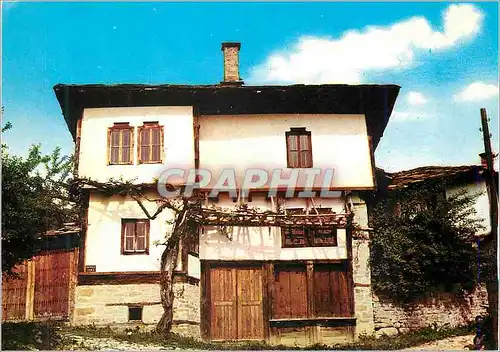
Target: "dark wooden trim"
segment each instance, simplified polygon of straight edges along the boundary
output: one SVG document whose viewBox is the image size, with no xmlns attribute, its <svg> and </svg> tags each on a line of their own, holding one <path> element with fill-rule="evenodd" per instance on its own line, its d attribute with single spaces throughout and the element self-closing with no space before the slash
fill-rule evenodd
<svg viewBox="0 0 500 352">
<path fill-rule="evenodd" d="M 347 268 L 348 292 L 348 301 L 351 307 L 351 311 L 350 312 L 353 317 L 355 314 L 355 306 L 354 283 L 354 272 L 353 265 L 352 242 L 352 226 L 349 226 L 346 231 L 346 236 L 347 254 L 348 258 L 347 263 Z"/>
<path fill-rule="evenodd" d="M 263 270 L 262 274 L 263 282 L 263 310 L 264 332 L 264 336 L 266 341 L 270 342 L 270 326 L 269 321 L 272 316 L 272 303 L 273 301 L 272 290 L 274 278 L 273 271 L 273 264 L 267 262 L 263 264 Z"/>
<path fill-rule="evenodd" d="M 154 284 L 160 283 L 160 271 L 146 271 L 142 272 L 95 272 L 91 273 L 81 272 L 78 275 L 78 285 L 93 285 L 106 284 L 110 285 L 131 284 L 147 283 Z M 193 285 L 198 285 L 200 280 L 196 278 L 188 276 L 185 272 L 176 272 L 174 275 L 174 283 L 187 283 Z"/>
<path fill-rule="evenodd" d="M 355 317 L 315 317 L 311 318 L 296 318 L 274 319 L 270 319 L 270 324 L 273 328 L 288 327 L 301 327 L 314 326 L 320 324 L 323 326 L 334 327 L 351 326 L 355 326 L 357 318 Z"/>
<path fill-rule="evenodd" d="M 149 255 L 150 230 L 150 219 L 143 219 L 121 218 L 121 255 Z M 136 229 L 138 221 L 143 221 L 146 223 L 145 250 L 143 251 L 125 251 L 125 224 L 128 222 L 134 222 L 134 232 L 136 237 Z"/>
<path fill-rule="evenodd" d="M 265 187 L 257 188 L 248 190 L 248 194 L 253 194 L 254 198 L 256 193 L 269 193 L 269 191 L 277 191 L 277 197 L 281 193 L 285 194 L 287 190 L 287 186 L 280 186 L 276 188 Z M 329 187 L 328 190 L 331 191 L 371 191 L 375 190 L 375 187 Z M 294 198 L 299 192 L 306 191 L 321 192 L 323 188 L 321 187 L 314 187 L 310 188 L 304 187 L 294 187 Z M 214 189 L 206 187 L 204 188 L 200 188 L 199 192 L 207 193 L 207 196 Z M 226 194 L 230 192 L 226 190 L 222 190 L 215 196 L 209 199 L 218 199 L 220 194 Z M 263 194 L 266 196 L 268 194 Z"/>
<path fill-rule="evenodd" d="M 306 263 L 306 278 L 307 288 L 306 292 L 307 298 L 307 317 L 310 318 L 315 317 L 314 291 L 314 264 L 311 260 Z"/>
<path fill-rule="evenodd" d="M 195 169 L 199 169 L 199 157 L 200 159 L 199 150 L 199 130 L 200 132 L 199 114 L 198 110 L 195 106 L 193 109 L 193 122 L 194 144 L 194 163 Z"/>
<path fill-rule="evenodd" d="M 371 284 L 358 283 L 354 283 L 354 287 L 371 287 Z"/>
<path fill-rule="evenodd" d="M 181 248 L 181 256 L 182 270 L 187 272 L 188 268 L 188 247 L 186 243 L 186 237 L 184 237 L 181 242 L 180 244 Z"/>
<path fill-rule="evenodd" d="M 148 164 L 163 164 L 165 160 L 164 159 L 164 126 L 155 121 L 156 122 L 144 122 L 142 126 L 137 126 L 137 136 L 138 134 L 137 141 L 137 165 Z M 160 151 L 159 155 L 160 159 L 159 161 L 141 161 L 141 148 L 142 144 L 141 131 L 147 129 L 160 129 Z M 152 134 L 150 134 L 150 140 L 151 144 L 149 145 L 150 149 L 150 157 L 152 157 Z"/>
<path fill-rule="evenodd" d="M 200 324 L 200 322 L 189 320 L 173 320 L 172 325 L 183 325 L 181 324 L 190 325 L 199 326 Z"/>
<path fill-rule="evenodd" d="M 135 307 L 139 307 L 157 305 L 161 305 L 161 301 L 156 301 L 158 302 L 144 302 L 126 303 L 106 303 L 105 306 L 120 306 Z"/>
<path fill-rule="evenodd" d="M 202 260 L 200 262 L 201 268 L 200 291 L 201 292 L 200 299 L 200 328 L 201 338 L 205 340 L 210 340 L 211 335 L 210 332 L 211 321 L 210 302 L 210 263 Z"/>
<path fill-rule="evenodd" d="M 372 174 L 373 184 L 374 188 L 377 189 L 377 183 L 376 170 L 375 161 L 373 144 L 373 140 L 371 136 L 368 136 L 368 142 L 370 157 Z"/>
<path fill-rule="evenodd" d="M 283 230 L 287 229 L 283 227 L 280 228 L 281 238 L 281 248 L 303 248 L 326 247 L 338 247 L 338 239 L 337 228 L 332 226 L 323 226 L 326 228 L 330 228 L 334 232 L 333 236 L 334 238 L 333 243 L 323 244 L 314 244 L 314 238 L 316 235 L 315 228 L 311 228 L 307 226 L 296 226 L 298 227 L 302 227 L 304 231 L 304 235 L 306 242 L 304 245 L 288 244 L 285 242 L 286 232 Z"/>
<path fill-rule="evenodd" d="M 90 191 L 84 191 L 83 194 L 83 211 L 82 209 L 83 217 L 81 220 L 82 227 L 80 239 L 78 258 L 78 272 L 85 272 L 85 261 L 86 243 L 86 239 L 88 227 L 88 217 L 90 197 Z"/>
<path fill-rule="evenodd" d="M 200 259 L 201 262 L 209 263 L 213 267 L 221 266 L 223 267 L 227 266 L 246 267 L 260 266 L 263 263 L 268 263 L 276 265 L 306 265 L 308 261 L 314 264 L 339 264 L 344 263 L 349 259 L 345 258 L 341 259 L 329 259 L 307 260 L 301 259 L 279 260 L 274 259 L 270 260 L 248 260 L 232 261 L 212 260 Z"/>
</svg>

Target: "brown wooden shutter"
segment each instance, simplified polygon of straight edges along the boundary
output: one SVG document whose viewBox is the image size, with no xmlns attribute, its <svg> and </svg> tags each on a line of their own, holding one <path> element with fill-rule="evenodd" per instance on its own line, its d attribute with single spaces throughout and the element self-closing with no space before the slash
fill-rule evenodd
<svg viewBox="0 0 500 352">
<path fill-rule="evenodd" d="M 153 128 L 151 131 L 152 136 L 151 137 L 151 161 L 156 162 L 161 162 L 161 153 L 162 129 L 163 128 L 159 127 L 157 128 Z"/>
<path fill-rule="evenodd" d="M 124 251 L 127 252 L 133 252 L 135 249 L 135 223 L 132 221 L 128 221 L 124 223 Z"/>
<path fill-rule="evenodd" d="M 289 265 L 285 266 L 276 266 L 275 269 L 274 296 L 273 307 L 274 318 L 298 318 L 307 317 L 307 277 L 305 265 Z"/>
<path fill-rule="evenodd" d="M 135 246 L 136 251 L 146 251 L 147 247 L 147 237 L 148 223 L 145 221 L 137 221 L 136 224 L 136 238 L 135 242 L 136 244 L 136 248 Z"/>
<path fill-rule="evenodd" d="M 111 129 L 109 134 L 110 142 L 110 151 L 109 162 L 112 164 L 118 164 L 120 160 L 120 130 L 116 129 Z"/>
<path fill-rule="evenodd" d="M 150 160 L 150 129 L 146 128 L 141 128 L 140 131 L 140 162 L 149 162 Z"/>
<path fill-rule="evenodd" d="M 300 135 L 299 137 L 300 151 L 300 167 L 309 168 L 307 167 L 312 167 L 312 155 L 310 146 L 311 142 L 311 136 L 309 135 Z"/>
<path fill-rule="evenodd" d="M 131 159 L 131 149 L 132 141 L 131 143 L 132 135 L 131 130 L 129 129 L 122 129 L 121 132 L 122 136 L 121 151 L 121 160 L 119 160 L 123 163 L 130 163 Z"/>
<path fill-rule="evenodd" d="M 289 135 L 288 138 L 288 155 L 289 167 L 291 168 L 295 168 L 299 167 L 299 151 L 298 136 L 294 135 Z"/>
<path fill-rule="evenodd" d="M 347 266 L 343 264 L 316 264 L 314 270 L 314 304 L 316 317 L 350 317 L 352 309 L 352 301 L 349 289 L 347 275 Z"/>
</svg>

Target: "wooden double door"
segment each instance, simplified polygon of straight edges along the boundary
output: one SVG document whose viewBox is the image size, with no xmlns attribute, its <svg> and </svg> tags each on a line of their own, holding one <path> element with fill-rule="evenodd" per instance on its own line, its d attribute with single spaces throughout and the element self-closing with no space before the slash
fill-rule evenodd
<svg viewBox="0 0 500 352">
<path fill-rule="evenodd" d="M 261 266 L 251 267 L 244 267 L 218 266 L 210 268 L 209 272 L 210 298 L 210 336 L 212 340 L 261 340 L 265 339 L 264 332 L 263 301 L 263 275 Z"/>
</svg>

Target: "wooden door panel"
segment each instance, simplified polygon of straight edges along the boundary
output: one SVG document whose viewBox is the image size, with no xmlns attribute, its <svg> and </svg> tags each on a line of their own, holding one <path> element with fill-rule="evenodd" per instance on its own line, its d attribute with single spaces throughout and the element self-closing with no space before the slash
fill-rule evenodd
<svg viewBox="0 0 500 352">
<path fill-rule="evenodd" d="M 262 285 L 262 268 L 253 268 L 251 269 L 238 269 L 237 274 L 238 302 L 238 339 L 256 339 L 260 340 L 264 338 L 263 306 L 262 305 L 262 294 L 263 290 Z"/>
<path fill-rule="evenodd" d="M 19 276 L 8 277 L 3 274 L 2 281 L 2 306 L 3 310 L 2 319 L 3 321 L 16 320 L 21 320 L 25 319 L 26 313 L 26 304 L 27 296 L 26 298 L 28 279 L 28 265 L 24 263 L 16 266 L 13 271 Z"/>
<path fill-rule="evenodd" d="M 264 339 L 263 298 L 262 268 L 215 267 L 211 269 L 209 274 L 210 296 L 210 307 L 211 313 L 210 334 L 212 340 L 231 340 L 242 339 L 247 340 Z"/>
<path fill-rule="evenodd" d="M 235 269 L 229 268 L 213 268 L 210 273 L 211 301 L 211 334 L 212 339 L 217 340 L 221 339 L 226 340 L 232 340 L 237 338 L 236 319 L 236 273 Z"/>
<path fill-rule="evenodd" d="M 275 278 L 274 287 L 275 293 L 273 305 L 274 307 L 273 311 L 274 318 L 292 318 L 307 317 L 307 279 L 305 266 L 288 266 L 284 267 L 276 267 L 275 272 Z"/>
<path fill-rule="evenodd" d="M 61 251 L 59 252 L 50 252 L 38 255 L 34 258 L 35 266 L 35 291 L 34 312 L 35 318 L 51 317 L 52 318 L 68 318 L 70 278 L 73 271 L 72 251 Z"/>
</svg>

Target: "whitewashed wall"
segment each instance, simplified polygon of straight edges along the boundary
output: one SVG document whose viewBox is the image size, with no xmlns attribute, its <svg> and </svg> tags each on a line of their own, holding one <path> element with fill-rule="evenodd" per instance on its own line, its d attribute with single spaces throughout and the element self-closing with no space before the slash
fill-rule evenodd
<svg viewBox="0 0 500 352">
<path fill-rule="evenodd" d="M 245 168 L 287 169 L 287 158 L 285 132 L 289 131 L 291 127 L 305 127 L 312 135 L 313 167 L 322 168 L 331 168 L 335 169 L 332 186 L 340 188 L 348 188 L 352 187 L 369 188 L 373 187 L 372 169 L 366 124 L 364 115 L 346 115 L 279 114 L 275 115 L 200 116 L 200 166 L 218 172 L 224 168 L 236 168 L 238 175 L 242 175 Z"/>
<path fill-rule="evenodd" d="M 144 213 L 135 200 L 128 197 L 119 196 L 107 197 L 92 192 L 90 197 L 88 217 L 88 226 L 86 238 L 85 265 L 96 265 L 96 272 L 152 271 L 160 271 L 160 259 L 164 246 L 155 246 L 154 241 L 164 241 L 166 232 L 172 229 L 170 225 L 165 221 L 173 219 L 173 211 L 165 209 L 156 219 L 150 222 L 149 254 L 121 255 L 121 222 L 123 218 L 132 218 L 147 219 Z M 157 207 L 153 202 L 143 202 L 150 213 L 154 213 Z M 178 269 L 182 270 L 182 264 L 179 257 Z"/>
<path fill-rule="evenodd" d="M 200 259 L 205 260 L 298 260 L 343 259 L 347 258 L 346 233 L 344 229 L 339 229 L 337 233 L 338 239 L 338 246 L 332 247 L 286 248 L 282 248 L 280 228 L 274 227 L 233 227 L 228 236 L 223 235 L 216 227 L 206 226 L 200 235 Z M 343 212 L 344 199 L 338 198 L 315 200 L 316 206 L 327 207 L 338 213 Z M 253 196 L 252 202 L 248 203 L 249 207 L 255 207 L 263 210 L 272 208 L 271 202 L 265 200 L 263 196 Z M 295 199 L 285 201 L 287 208 L 306 208 L 306 199 Z M 221 196 L 218 205 L 225 207 L 235 206 L 232 200 Z"/>
<path fill-rule="evenodd" d="M 475 201 L 474 208 L 476 212 L 476 217 L 483 220 L 482 225 L 486 228 L 479 231 L 478 235 L 486 234 L 490 232 L 491 228 L 489 210 L 489 196 L 488 196 L 486 183 L 483 179 L 479 181 L 474 183 L 470 183 L 466 185 L 457 186 L 448 188 L 446 191 L 447 197 L 457 193 L 466 188 L 468 194 L 472 195 L 479 194 Z"/>
<path fill-rule="evenodd" d="M 192 107 L 169 107 L 133 107 L 84 109 L 81 132 L 79 168 L 79 176 L 103 182 L 111 178 L 122 178 L 126 180 L 137 178 L 137 183 L 153 183 L 166 168 L 185 168 L 189 169 L 194 167 L 194 147 L 193 114 Z M 164 164 L 137 164 L 137 150 L 138 134 L 136 129 L 134 133 L 134 165 L 108 165 L 107 145 L 108 128 L 119 122 L 127 122 L 132 126 L 140 126 L 149 121 L 158 121 L 160 125 L 164 126 Z"/>
</svg>

